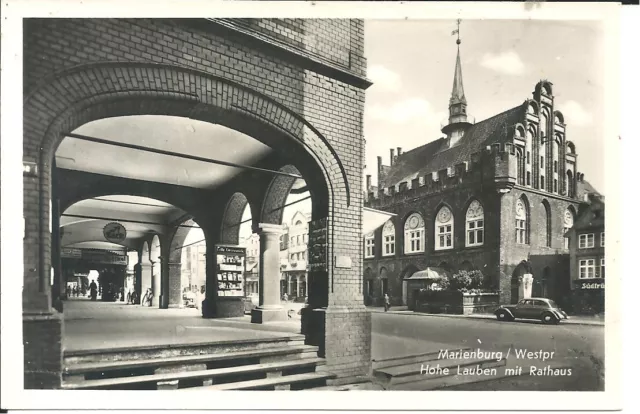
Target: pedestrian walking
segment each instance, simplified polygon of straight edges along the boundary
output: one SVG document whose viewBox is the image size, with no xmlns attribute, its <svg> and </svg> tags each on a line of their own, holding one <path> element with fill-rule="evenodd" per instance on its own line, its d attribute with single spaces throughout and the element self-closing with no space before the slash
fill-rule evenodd
<svg viewBox="0 0 640 414">
<path fill-rule="evenodd" d="M 389 310 L 390 306 L 390 299 L 387 293 L 385 293 L 384 298 L 384 311 L 387 312 Z"/>
<path fill-rule="evenodd" d="M 284 302 L 288 302 L 288 296 L 286 292 L 283 295 L 283 300 Z"/>
</svg>

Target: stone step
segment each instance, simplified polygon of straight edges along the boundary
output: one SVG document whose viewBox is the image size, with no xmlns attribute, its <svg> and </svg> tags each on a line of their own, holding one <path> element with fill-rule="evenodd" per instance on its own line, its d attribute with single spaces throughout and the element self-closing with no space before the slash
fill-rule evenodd
<svg viewBox="0 0 640 414">
<path fill-rule="evenodd" d="M 194 386 L 211 385 L 211 381 L 232 382 L 239 377 L 253 375 L 280 376 L 285 372 L 303 370 L 314 370 L 317 366 L 325 364 L 325 360 L 321 358 L 307 358 L 295 360 L 239 366 L 206 370 L 170 372 L 161 374 L 143 375 L 139 376 L 89 380 L 74 382 L 63 382 L 63 389 L 139 389 L 134 386 L 149 385 L 156 389 L 178 389 L 181 381 L 187 380 L 191 383 L 200 382 Z"/>
<path fill-rule="evenodd" d="M 347 378 L 345 382 L 340 381 L 337 384 L 332 380 L 327 381 L 327 385 L 318 387 L 315 387 L 310 390 L 315 391 L 343 391 L 366 390 L 384 390 L 380 385 L 374 384 L 371 377 L 362 377 L 351 377 Z"/>
<path fill-rule="evenodd" d="M 178 356 L 174 357 L 131 360 L 90 362 L 71 364 L 65 367 L 63 373 L 66 377 L 70 376 L 101 373 L 116 371 L 142 371 L 146 368 L 156 369 L 162 367 L 185 368 L 215 362 L 235 360 L 241 365 L 244 361 L 245 364 L 260 362 L 276 362 L 268 359 L 277 357 L 282 360 L 288 357 L 295 357 L 300 358 L 317 356 L 318 347 L 306 345 L 288 346 L 224 353 Z"/>
<path fill-rule="evenodd" d="M 283 376 L 252 380 L 220 384 L 195 388 L 190 388 L 190 390 L 214 390 L 218 391 L 223 390 L 290 390 L 295 389 L 300 390 L 304 389 L 313 390 L 320 386 L 335 375 L 327 372 L 310 372 L 308 373 L 296 374 Z"/>
<path fill-rule="evenodd" d="M 425 378 L 434 379 L 456 375 L 458 370 L 479 368 L 484 369 L 498 368 L 506 364 L 506 360 L 490 359 L 442 359 L 433 364 L 416 363 L 407 365 L 386 368 L 374 371 L 374 376 L 377 382 L 386 387 L 393 388 L 401 384 L 424 381 Z M 423 365 L 425 370 L 429 364 L 429 368 L 437 368 L 434 373 L 426 373 L 422 371 Z"/>
<path fill-rule="evenodd" d="M 441 352 L 442 351 L 438 350 L 425 353 L 381 359 L 372 359 L 372 368 L 375 370 L 380 370 L 386 368 L 401 366 L 405 365 L 416 364 L 420 365 L 421 363 L 438 359 Z M 451 350 L 453 353 L 458 351 L 462 352 L 471 350 L 471 348 L 460 348 Z"/>
<path fill-rule="evenodd" d="M 304 335 L 294 334 L 270 338 L 203 342 L 199 343 L 167 344 L 100 349 L 77 350 L 65 351 L 63 355 L 65 365 L 70 366 L 74 364 L 113 361 L 128 361 L 135 360 L 168 358 L 180 356 L 210 354 L 220 354 L 252 350 L 260 350 L 268 348 L 304 345 Z"/>
</svg>

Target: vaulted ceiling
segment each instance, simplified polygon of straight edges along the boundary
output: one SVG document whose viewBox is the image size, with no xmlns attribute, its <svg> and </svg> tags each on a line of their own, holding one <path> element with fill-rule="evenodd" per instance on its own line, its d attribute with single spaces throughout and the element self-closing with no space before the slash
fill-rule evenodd
<svg viewBox="0 0 640 414">
<path fill-rule="evenodd" d="M 225 127 L 184 118 L 165 116 L 127 116 L 99 120 L 83 125 L 72 133 L 97 138 L 120 144 L 128 144 L 181 154 L 196 156 L 239 165 L 253 166 L 272 153 L 273 149 L 253 138 Z M 115 145 L 93 142 L 76 138 L 66 137 L 56 151 L 56 166 L 63 169 L 210 190 L 224 184 L 242 172 L 242 168 L 205 162 Z M 61 223 L 62 232 L 61 241 L 62 247 L 83 247 L 108 249 L 137 248 L 141 239 L 152 233 L 166 233 L 169 229 L 168 225 L 186 217 L 186 213 L 172 205 L 148 198 L 123 196 L 104 196 L 78 202 L 62 212 Z M 116 220 L 125 227 L 127 234 L 125 241 L 119 245 L 107 242 L 103 234 L 104 225 Z M 297 181 L 295 188 L 305 187 L 303 179 Z"/>
</svg>

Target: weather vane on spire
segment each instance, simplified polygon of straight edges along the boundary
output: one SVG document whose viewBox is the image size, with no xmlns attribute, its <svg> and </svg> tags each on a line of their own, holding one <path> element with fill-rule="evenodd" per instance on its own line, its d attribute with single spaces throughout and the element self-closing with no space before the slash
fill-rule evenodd
<svg viewBox="0 0 640 414">
<path fill-rule="evenodd" d="M 456 44 L 460 45 L 461 42 L 460 37 L 460 27 L 461 19 L 457 19 L 456 24 L 457 22 L 457 29 L 451 32 L 452 35 L 457 34 L 457 37 Z"/>
</svg>

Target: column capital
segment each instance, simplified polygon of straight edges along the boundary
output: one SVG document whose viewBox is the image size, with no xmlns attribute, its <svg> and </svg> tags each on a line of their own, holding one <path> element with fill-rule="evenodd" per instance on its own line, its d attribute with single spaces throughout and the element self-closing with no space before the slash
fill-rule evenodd
<svg viewBox="0 0 640 414">
<path fill-rule="evenodd" d="M 267 223 L 259 223 L 258 226 L 258 233 L 263 234 L 276 234 L 278 235 L 283 234 L 284 230 L 282 226 L 282 225 Z"/>
</svg>

